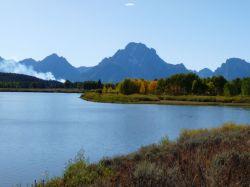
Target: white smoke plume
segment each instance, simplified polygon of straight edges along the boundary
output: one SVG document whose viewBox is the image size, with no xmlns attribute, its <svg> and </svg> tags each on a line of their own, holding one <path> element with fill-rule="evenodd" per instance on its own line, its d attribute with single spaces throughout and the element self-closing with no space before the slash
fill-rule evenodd
<svg viewBox="0 0 250 187">
<path fill-rule="evenodd" d="M 37 72 L 31 67 L 28 67 L 24 65 L 14 61 L 15 60 L 2 60 L 4 61 L 0 61 L 0 72 L 12 73 L 23 74 L 33 76 L 41 79 L 48 80 L 56 80 L 53 74 L 50 72 L 43 73 Z"/>
</svg>

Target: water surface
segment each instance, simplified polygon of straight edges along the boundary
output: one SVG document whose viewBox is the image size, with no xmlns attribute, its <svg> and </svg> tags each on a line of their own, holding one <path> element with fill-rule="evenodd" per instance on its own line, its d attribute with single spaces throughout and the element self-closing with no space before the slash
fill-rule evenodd
<svg viewBox="0 0 250 187">
<path fill-rule="evenodd" d="M 156 105 L 137 105 L 107 104 L 87 102 L 79 98 L 80 94 L 40 93 L 0 93 L 0 187 L 7 187 L 16 184 L 21 184 L 25 185 L 48 174 L 51 176 L 61 175 L 67 161 L 75 156 L 80 149 L 84 149 L 87 156 L 91 162 L 95 162 L 105 156 L 111 156 L 128 153 L 137 150 L 140 146 L 158 142 L 162 137 L 166 135 L 171 139 L 175 139 L 182 128 L 204 128 L 215 127 L 227 122 L 250 123 L 250 110 L 241 108 L 210 106 L 178 106 Z"/>
</svg>

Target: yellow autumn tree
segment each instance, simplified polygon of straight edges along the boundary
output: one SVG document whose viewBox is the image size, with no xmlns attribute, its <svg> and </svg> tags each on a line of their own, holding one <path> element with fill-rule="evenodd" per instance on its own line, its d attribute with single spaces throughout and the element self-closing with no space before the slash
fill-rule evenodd
<svg viewBox="0 0 250 187">
<path fill-rule="evenodd" d="M 146 94 L 147 92 L 147 82 L 144 80 L 140 80 L 140 88 L 139 93 L 142 94 Z"/>
<path fill-rule="evenodd" d="M 103 93 L 107 93 L 107 89 L 105 85 L 104 84 L 102 91 Z"/>
<path fill-rule="evenodd" d="M 150 81 L 148 85 L 148 92 L 151 93 L 155 93 L 156 91 L 157 85 L 157 81 L 153 80 L 155 81 Z"/>
</svg>

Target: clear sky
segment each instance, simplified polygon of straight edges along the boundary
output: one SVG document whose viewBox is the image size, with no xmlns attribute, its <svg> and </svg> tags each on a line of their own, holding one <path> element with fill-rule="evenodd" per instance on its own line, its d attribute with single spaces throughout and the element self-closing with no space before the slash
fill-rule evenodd
<svg viewBox="0 0 250 187">
<path fill-rule="evenodd" d="M 250 0 L 187 0 L 0 0 L 0 56 L 7 58 L 13 58 L 18 60 L 30 57 L 39 60 L 52 53 L 56 53 L 67 58 L 72 65 L 77 66 L 92 66 L 97 64 L 105 57 L 113 56 L 117 49 L 123 48 L 131 41 L 144 43 L 149 47 L 155 48 L 160 56 L 169 63 L 184 63 L 188 69 L 200 69 L 206 67 L 213 69 L 213 70 L 230 57 L 240 57 L 250 62 Z"/>
</svg>

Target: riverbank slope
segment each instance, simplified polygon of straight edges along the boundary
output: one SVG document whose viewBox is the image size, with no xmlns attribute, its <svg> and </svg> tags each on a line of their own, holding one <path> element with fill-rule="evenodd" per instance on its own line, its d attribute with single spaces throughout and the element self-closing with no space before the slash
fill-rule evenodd
<svg viewBox="0 0 250 187">
<path fill-rule="evenodd" d="M 90 186 L 94 187 L 101 186 L 139 186 L 143 187 L 152 186 L 215 186 L 219 187 L 226 186 L 250 186 L 250 126 L 237 125 L 233 124 L 227 124 L 219 128 L 190 130 L 183 130 L 176 141 L 169 141 L 167 137 L 157 144 L 150 145 L 142 148 L 136 152 L 125 156 L 121 156 L 113 158 L 105 158 L 98 163 L 92 164 L 88 163 L 81 153 L 67 166 L 62 177 L 55 178 L 39 183 L 38 186 L 54 187 L 65 186 Z"/>
<path fill-rule="evenodd" d="M 181 96 L 177 96 L 155 95 L 147 95 L 137 94 L 127 95 L 112 93 L 102 93 L 90 92 L 86 92 L 80 97 L 83 99 L 89 101 L 107 103 L 133 104 L 154 104 L 177 105 L 212 105 L 235 106 L 250 106 L 250 97 L 236 96 L 231 97 L 221 96 L 197 96 L 193 95 Z"/>
</svg>

